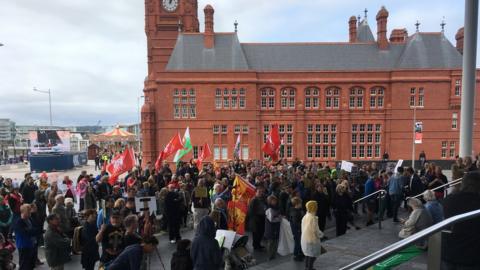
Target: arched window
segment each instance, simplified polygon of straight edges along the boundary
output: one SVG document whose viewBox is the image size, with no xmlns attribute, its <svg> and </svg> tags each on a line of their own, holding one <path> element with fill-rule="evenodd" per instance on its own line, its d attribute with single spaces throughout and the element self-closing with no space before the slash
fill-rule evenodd
<svg viewBox="0 0 480 270">
<path fill-rule="evenodd" d="M 281 109 L 295 109 L 295 99 L 296 89 L 291 87 L 286 87 L 281 89 Z"/>
<path fill-rule="evenodd" d="M 325 91 L 325 108 L 328 109 L 337 109 L 339 108 L 340 96 L 340 88 L 336 87 L 328 87 Z"/>
<path fill-rule="evenodd" d="M 384 98 L 385 90 L 383 87 L 375 86 L 377 87 L 372 87 L 370 90 L 370 108 L 373 109 L 379 108 L 383 108 L 384 104 Z"/>
<path fill-rule="evenodd" d="M 273 109 L 275 109 L 275 89 L 273 88 L 268 87 L 260 89 L 261 101 L 261 106 L 260 106 L 262 110 Z"/>
<path fill-rule="evenodd" d="M 349 104 L 350 109 L 362 109 L 364 106 L 364 99 L 365 89 L 361 87 L 353 87 L 350 89 L 350 93 Z"/>
<path fill-rule="evenodd" d="M 316 87 L 309 87 L 305 89 L 305 109 L 318 109 L 319 107 L 319 97 L 320 89 Z"/>
</svg>

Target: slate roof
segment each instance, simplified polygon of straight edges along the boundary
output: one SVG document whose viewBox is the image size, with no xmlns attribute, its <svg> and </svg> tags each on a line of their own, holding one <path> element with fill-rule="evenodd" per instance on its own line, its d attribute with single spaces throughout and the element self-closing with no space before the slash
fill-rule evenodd
<svg viewBox="0 0 480 270">
<path fill-rule="evenodd" d="M 358 25 L 357 32 L 357 41 L 360 42 L 375 42 L 375 39 L 369 26 L 366 19 L 365 19 L 361 21 L 362 22 Z"/>
<path fill-rule="evenodd" d="M 171 71 L 180 70 L 255 70 L 260 71 L 311 70 L 315 71 L 330 70 L 346 71 L 412 69 L 439 68 L 461 68 L 462 62 L 462 56 L 442 33 L 416 33 L 408 38 L 405 44 L 390 44 L 387 50 L 380 50 L 375 42 L 343 43 L 243 43 L 239 42 L 236 33 L 216 33 L 215 38 L 215 45 L 213 49 L 204 49 L 204 39 L 202 34 L 180 34 L 166 69 Z"/>
</svg>

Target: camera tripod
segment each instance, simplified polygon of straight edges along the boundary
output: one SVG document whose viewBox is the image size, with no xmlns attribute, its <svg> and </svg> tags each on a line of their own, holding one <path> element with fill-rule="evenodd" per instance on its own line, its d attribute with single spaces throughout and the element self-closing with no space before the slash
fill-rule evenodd
<svg viewBox="0 0 480 270">
<path fill-rule="evenodd" d="M 155 245 L 155 253 L 157 256 L 161 264 L 163 270 L 165 270 L 166 269 L 160 254 L 157 247 Z M 147 259 L 148 261 L 148 265 L 147 269 L 150 270 L 151 268 L 151 255 L 153 254 L 149 254 Z"/>
</svg>

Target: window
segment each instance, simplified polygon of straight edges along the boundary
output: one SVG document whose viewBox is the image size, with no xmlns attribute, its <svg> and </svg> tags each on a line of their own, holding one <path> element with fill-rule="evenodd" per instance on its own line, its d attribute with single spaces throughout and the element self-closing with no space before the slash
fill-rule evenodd
<svg viewBox="0 0 480 270">
<path fill-rule="evenodd" d="M 264 88 L 260 90 L 261 98 L 261 109 L 274 109 L 275 107 L 275 89 L 271 88 Z"/>
<path fill-rule="evenodd" d="M 349 105 L 350 109 L 361 109 L 363 108 L 364 94 L 364 89 L 359 87 L 355 87 L 350 89 Z"/>
<path fill-rule="evenodd" d="M 455 87 L 454 92 L 455 96 L 460 96 L 461 94 L 461 81 L 460 79 L 456 79 L 455 82 Z"/>
<path fill-rule="evenodd" d="M 313 147 L 312 145 L 308 145 L 307 148 L 307 158 L 313 158 Z"/>
<path fill-rule="evenodd" d="M 239 134 L 240 132 L 240 125 L 235 125 L 234 128 L 234 134 Z"/>
<path fill-rule="evenodd" d="M 380 87 L 375 87 L 370 89 L 370 108 L 373 109 L 379 108 L 383 108 L 384 100 L 384 88 Z"/>
<path fill-rule="evenodd" d="M 281 91 L 281 108 L 284 109 L 295 109 L 295 94 L 296 90 L 293 88 L 287 87 L 289 88 L 283 88 Z"/>
<path fill-rule="evenodd" d="M 305 89 L 305 108 L 308 109 L 318 109 L 319 107 L 319 94 L 320 90 L 318 88 L 312 87 L 310 87 Z"/>
<path fill-rule="evenodd" d="M 380 158 L 381 146 L 381 124 L 375 124 L 370 123 L 366 124 L 352 124 L 351 141 L 351 159 L 364 158 Z"/>
<path fill-rule="evenodd" d="M 446 158 L 447 156 L 447 141 L 442 141 L 441 146 L 442 146 L 441 151 L 441 156 L 442 158 Z"/>
<path fill-rule="evenodd" d="M 229 89 L 227 88 L 223 89 L 217 88 L 215 92 L 215 109 L 245 109 L 246 105 L 245 89 L 242 87 L 239 91 L 235 88 Z"/>
<path fill-rule="evenodd" d="M 249 129 L 248 125 L 243 125 L 242 129 L 242 133 L 244 134 L 248 134 L 249 130 Z"/>
<path fill-rule="evenodd" d="M 424 89 L 423 87 L 419 87 L 418 90 L 414 87 L 412 87 L 410 91 L 410 98 L 409 103 L 410 107 L 416 107 L 414 106 L 420 107 L 424 107 L 424 103 L 425 99 L 424 94 Z"/>
<path fill-rule="evenodd" d="M 214 146 L 213 148 L 214 160 L 220 160 L 220 147 L 218 146 Z"/>
<path fill-rule="evenodd" d="M 197 159 L 198 157 L 198 146 L 193 146 L 193 158 Z"/>
<path fill-rule="evenodd" d="M 221 155 L 223 160 L 227 160 L 228 158 L 228 147 L 226 146 L 222 146 L 222 151 Z"/>
<path fill-rule="evenodd" d="M 176 87 L 173 91 L 173 95 L 174 97 L 173 102 L 174 118 L 178 119 L 179 118 L 196 118 L 196 102 L 195 91 L 193 88 L 188 91 L 184 87 L 181 91 Z M 178 97 L 181 93 L 182 97 Z"/>
<path fill-rule="evenodd" d="M 221 128 L 221 132 L 222 134 L 226 134 L 227 132 L 227 125 L 222 125 Z"/>
<path fill-rule="evenodd" d="M 219 125 L 214 125 L 213 128 L 213 132 L 214 134 L 218 134 L 219 132 L 219 128 L 220 130 Z"/>
<path fill-rule="evenodd" d="M 242 149 L 242 157 L 244 160 L 248 160 L 249 158 L 249 150 L 248 146 L 243 146 Z"/>
<path fill-rule="evenodd" d="M 325 90 L 325 108 L 328 109 L 338 109 L 339 107 L 339 98 L 340 89 L 336 87 L 330 87 Z"/>
<path fill-rule="evenodd" d="M 322 123 L 324 124 L 307 124 L 307 157 L 323 160 L 327 160 L 330 158 L 336 158 L 336 124 Z M 308 154 L 308 148 L 310 150 L 311 155 Z"/>
<path fill-rule="evenodd" d="M 293 125 L 291 124 L 280 124 L 278 129 L 281 141 L 281 146 L 279 152 L 281 158 L 285 158 L 291 159 L 293 156 Z M 263 129 L 263 133 L 264 143 L 270 130 L 270 125 L 264 125 Z M 264 155 L 265 159 L 267 156 Z"/>
<path fill-rule="evenodd" d="M 458 113 L 453 113 L 452 116 L 452 123 L 451 128 L 453 129 L 457 129 L 458 123 Z"/>
</svg>

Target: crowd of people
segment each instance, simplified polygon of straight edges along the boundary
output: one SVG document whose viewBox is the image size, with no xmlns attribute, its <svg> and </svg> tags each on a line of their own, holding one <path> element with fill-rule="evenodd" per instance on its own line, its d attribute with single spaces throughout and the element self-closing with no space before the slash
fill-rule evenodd
<svg viewBox="0 0 480 270">
<path fill-rule="evenodd" d="M 154 251 L 158 242 L 154 234 L 160 231 L 168 231 L 169 241 L 177 246 L 171 262 L 172 269 L 220 269 L 224 265 L 222 251 L 215 239 L 216 229 L 228 229 L 229 214 L 227 205 L 231 198 L 234 179 L 238 174 L 256 187 L 255 196 L 249 203 L 245 225 L 252 235 L 252 248 L 259 252 L 265 251 L 269 260 L 276 258 L 282 217 L 289 220 L 294 241 L 293 260 L 304 261 L 307 270 L 313 269 L 314 260 L 325 251 L 320 242 L 328 239 L 324 234 L 327 219 L 335 219 L 337 237 L 344 234 L 351 228 L 360 229 L 355 216 L 361 211 L 367 214 L 366 227 L 387 216 L 404 225 L 398 236 L 406 237 L 443 219 L 466 211 L 480 208 L 480 190 L 475 180 L 480 183 L 480 175 L 475 162 L 466 157 L 465 161 L 458 159 L 452 167 L 453 178 L 462 178 L 466 172 L 467 187 L 457 188 L 454 194 L 445 198 L 445 189 L 431 190 L 449 182 L 440 167 L 426 161 L 419 173 L 410 167 L 399 167 L 396 173 L 387 171 L 383 163 L 368 163 L 349 173 L 314 161 L 273 162 L 234 160 L 222 165 L 207 163 L 199 169 L 194 161 L 178 163 L 174 171 L 166 161 L 157 171 L 151 163 L 135 167 L 121 180 L 111 185 L 108 174 L 102 170 L 96 175 L 84 171 L 72 180 L 66 175 L 62 182 L 49 180 L 45 172 L 34 178 L 29 172 L 20 183 L 15 183 L 10 179 L 0 178 L 0 269 L 13 269 L 17 263 L 11 259 L 15 246 L 19 253 L 18 269 L 32 269 L 43 263 L 38 256 L 39 246 L 45 249 L 46 262 L 51 269 L 62 269 L 72 256 L 81 256 L 82 268 L 89 270 L 99 264 L 102 269 L 145 269 L 147 255 Z M 155 196 L 157 212 L 146 210 L 137 212 L 135 197 Z M 181 226 L 192 226 L 196 233 L 193 240 L 181 239 Z M 383 189 L 387 191 L 385 195 L 376 196 L 358 203 L 353 201 Z M 411 210 L 408 219 L 401 219 L 398 213 L 402 203 Z M 451 241 L 458 250 L 465 246 L 453 236 Z M 449 264 L 462 264 L 456 257 L 445 257 Z M 468 206 L 457 206 L 459 199 L 475 202 Z M 466 231 L 454 231 L 453 235 L 466 238 Z M 423 199 L 409 198 L 421 194 Z M 472 257 L 471 262 L 478 263 L 478 258 Z"/>
</svg>

